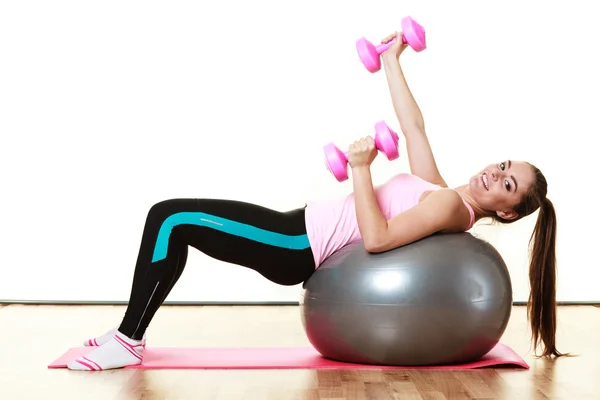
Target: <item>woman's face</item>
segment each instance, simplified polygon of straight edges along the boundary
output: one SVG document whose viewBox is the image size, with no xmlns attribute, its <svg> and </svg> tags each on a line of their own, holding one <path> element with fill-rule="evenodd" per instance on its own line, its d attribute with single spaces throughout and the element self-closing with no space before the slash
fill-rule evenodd
<svg viewBox="0 0 600 400">
<path fill-rule="evenodd" d="M 531 187 L 534 183 L 534 173 L 531 167 L 528 163 L 520 161 L 512 161 L 508 160 L 495 164 L 491 164 L 487 166 L 469 180 L 469 186 L 471 194 L 478 205 L 488 211 L 496 212 L 502 218 L 511 220 L 517 216 L 513 209 L 521 200 L 523 196 Z"/>
</svg>

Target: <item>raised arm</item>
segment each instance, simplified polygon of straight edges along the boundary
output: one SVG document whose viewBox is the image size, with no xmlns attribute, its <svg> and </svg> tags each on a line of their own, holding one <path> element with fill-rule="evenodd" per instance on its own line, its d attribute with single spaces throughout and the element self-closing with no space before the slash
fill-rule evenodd
<svg viewBox="0 0 600 400">
<path fill-rule="evenodd" d="M 399 38 L 392 46 L 382 54 L 382 65 L 386 75 L 393 106 L 400 124 L 400 128 L 405 137 L 410 168 L 412 173 L 429 182 L 445 187 L 447 186 L 439 171 L 429 142 L 426 134 L 424 121 L 421 111 L 410 90 L 399 62 L 399 57 L 406 46 Z M 391 34 L 384 42 L 391 40 L 395 36 Z"/>
</svg>

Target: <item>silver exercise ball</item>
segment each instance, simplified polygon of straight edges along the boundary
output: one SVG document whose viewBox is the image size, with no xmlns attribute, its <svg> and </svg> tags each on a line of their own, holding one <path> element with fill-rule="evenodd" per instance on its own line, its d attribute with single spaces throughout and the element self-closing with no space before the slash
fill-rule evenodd
<svg viewBox="0 0 600 400">
<path fill-rule="evenodd" d="M 329 257 L 304 284 L 300 300 L 301 319 L 309 341 L 325 357 L 339 361 L 366 364 L 414 366 L 451 364 L 475 361 L 487 353 L 498 343 L 507 325 L 512 310 L 512 286 L 507 268 L 502 258 L 492 245 L 467 233 L 436 234 L 410 244 L 383 253 L 371 254 L 365 251 L 362 242 L 355 242 L 344 247 Z"/>
</svg>

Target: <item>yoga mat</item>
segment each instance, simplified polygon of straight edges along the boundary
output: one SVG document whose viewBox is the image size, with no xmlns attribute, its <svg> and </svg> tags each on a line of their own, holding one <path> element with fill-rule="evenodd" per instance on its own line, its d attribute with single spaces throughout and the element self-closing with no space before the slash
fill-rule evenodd
<svg viewBox="0 0 600 400">
<path fill-rule="evenodd" d="M 477 362 L 465 364 L 430 366 L 385 366 L 345 363 L 326 359 L 312 347 L 281 347 L 259 348 L 182 348 L 160 347 L 147 347 L 144 352 L 143 364 L 125 368 L 148 369 L 470 369 L 488 367 L 504 367 L 509 366 L 529 369 L 528 365 L 517 353 L 507 346 L 500 343 Z M 64 368 L 72 360 L 94 350 L 94 347 L 77 347 L 69 350 L 49 365 L 48 368 Z"/>
</svg>

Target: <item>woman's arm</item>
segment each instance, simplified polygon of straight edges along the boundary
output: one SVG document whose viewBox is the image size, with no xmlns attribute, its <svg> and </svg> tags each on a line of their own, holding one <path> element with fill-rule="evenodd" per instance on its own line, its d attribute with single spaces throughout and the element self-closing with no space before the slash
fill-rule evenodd
<svg viewBox="0 0 600 400">
<path fill-rule="evenodd" d="M 374 189 L 369 165 L 352 167 L 353 191 L 358 225 L 365 249 L 369 251 L 375 250 L 381 241 L 381 237 L 384 235 L 388 228 L 387 221 L 381 212 L 377 202 Z"/>
<path fill-rule="evenodd" d="M 369 137 L 358 140 L 350 146 L 348 158 L 352 171 L 354 193 L 355 208 L 359 230 L 366 250 L 370 252 L 381 252 L 413 242 L 431 234 L 441 231 L 459 231 L 467 227 L 470 221 L 470 216 L 461 198 L 456 191 L 449 189 L 443 189 L 430 193 L 418 204 L 388 221 L 383 215 L 376 198 L 371 175 L 370 166 L 377 154 L 373 138 Z"/>
<path fill-rule="evenodd" d="M 411 172 L 425 180 L 444 187 L 448 187 L 438 169 L 425 129 L 423 116 L 408 86 L 398 59 L 399 55 L 391 46 L 387 51 L 382 54 L 382 64 L 386 75 L 393 106 L 406 140 L 407 151 Z"/>
<path fill-rule="evenodd" d="M 384 252 L 416 241 L 439 232 L 464 232 L 470 221 L 470 216 L 460 196 L 457 192 L 451 189 L 441 189 L 430 194 L 418 204 L 387 221 L 385 229 L 378 230 L 378 236 L 371 236 L 368 243 L 363 239 L 365 249 L 372 253 Z M 366 215 L 368 208 L 360 210 Z M 370 216 L 375 220 L 374 216 Z"/>
</svg>

